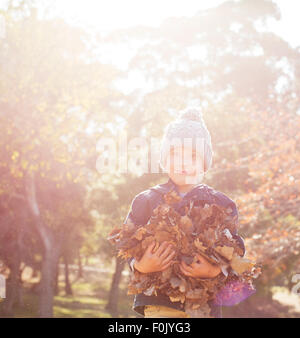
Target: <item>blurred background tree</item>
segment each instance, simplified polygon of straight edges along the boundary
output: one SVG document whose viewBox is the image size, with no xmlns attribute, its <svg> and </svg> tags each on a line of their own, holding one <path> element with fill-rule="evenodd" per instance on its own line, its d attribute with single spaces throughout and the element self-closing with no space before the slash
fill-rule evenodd
<svg viewBox="0 0 300 338">
<path fill-rule="evenodd" d="M 248 254 L 263 263 L 263 274 L 256 282 L 258 293 L 239 305 L 225 310 L 224 316 L 263 316 L 298 316 L 274 300 L 272 289 L 281 285 L 291 291 L 293 275 L 299 270 L 299 191 L 300 159 L 299 150 L 300 102 L 299 79 L 300 61 L 299 50 L 267 28 L 270 19 L 280 19 L 280 11 L 275 2 L 264 0 L 226 1 L 215 7 L 200 11 L 193 16 L 168 18 L 157 27 L 142 26 L 118 29 L 106 34 L 98 34 L 51 15 L 55 4 L 45 0 L 43 7 L 35 1 L 6 1 L 0 13 L 5 19 L 5 33 L 0 46 L 0 144 L 0 269 L 7 279 L 6 299 L 0 305 L 1 316 L 34 316 L 47 317 L 56 316 L 137 316 L 130 310 L 132 298 L 125 295 L 129 267 L 117 258 L 106 238 L 113 226 L 124 221 L 134 196 L 147 188 L 166 181 L 167 176 L 160 171 L 151 174 L 151 160 L 157 164 L 158 151 L 152 159 L 149 154 L 148 172 L 131 171 L 125 172 L 112 171 L 103 173 L 97 170 L 97 158 L 107 152 L 97 146 L 98 139 L 109 138 L 117 143 L 121 133 L 125 133 L 129 142 L 136 137 L 144 138 L 146 145 L 133 151 L 145 155 L 150 148 L 150 137 L 160 138 L 167 123 L 189 104 L 197 104 L 203 111 L 204 118 L 211 133 L 214 154 L 213 166 L 203 182 L 225 193 L 237 202 L 240 221 L 240 233 L 246 240 Z M 107 48 L 112 48 L 112 55 L 119 53 L 121 60 L 129 49 L 131 53 L 127 69 L 121 69 L 111 62 L 105 62 L 98 53 L 107 54 Z M 126 91 L 134 81 L 128 79 L 137 77 L 134 90 Z"/>
</svg>

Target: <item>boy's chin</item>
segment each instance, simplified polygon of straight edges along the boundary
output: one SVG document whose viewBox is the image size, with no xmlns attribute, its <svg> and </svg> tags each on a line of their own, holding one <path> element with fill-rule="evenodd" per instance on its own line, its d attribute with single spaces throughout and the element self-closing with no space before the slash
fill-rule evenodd
<svg viewBox="0 0 300 338">
<path fill-rule="evenodd" d="M 178 185 L 182 185 L 197 184 L 201 183 L 203 179 L 203 174 L 199 176 L 193 175 L 195 176 L 183 175 L 179 174 L 175 174 L 170 178 Z"/>
</svg>

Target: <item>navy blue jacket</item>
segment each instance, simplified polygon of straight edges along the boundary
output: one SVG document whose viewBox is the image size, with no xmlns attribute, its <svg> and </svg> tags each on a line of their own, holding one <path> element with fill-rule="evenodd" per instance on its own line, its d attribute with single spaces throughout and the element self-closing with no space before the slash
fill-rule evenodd
<svg viewBox="0 0 300 338">
<path fill-rule="evenodd" d="M 168 182 L 154 186 L 136 195 L 133 200 L 128 214 L 124 222 L 125 224 L 130 219 L 135 225 L 146 225 L 151 216 L 152 212 L 157 206 L 163 202 L 163 195 L 172 190 L 179 192 L 176 184 L 169 178 Z M 221 206 L 229 207 L 233 210 L 232 215 L 238 215 L 236 204 L 228 197 L 223 193 L 215 190 L 211 187 L 205 184 L 198 184 L 191 190 L 185 194 L 181 201 L 173 204 L 174 209 L 182 215 L 184 215 L 184 207 L 190 200 L 194 200 L 194 206 L 204 206 L 205 203 L 210 204 L 214 203 Z M 132 309 L 138 313 L 144 316 L 144 305 L 162 305 L 184 311 L 184 305 L 180 302 L 174 302 L 170 301 L 169 297 L 161 293 L 157 289 L 157 296 L 147 296 L 142 293 L 135 295 Z M 220 318 L 222 315 L 222 307 L 214 305 L 210 301 L 211 312 L 212 316 Z M 245 253 L 244 239 L 235 232 L 231 235 L 238 240 L 243 251 L 243 256 Z M 129 266 L 133 258 L 128 260 Z"/>
</svg>

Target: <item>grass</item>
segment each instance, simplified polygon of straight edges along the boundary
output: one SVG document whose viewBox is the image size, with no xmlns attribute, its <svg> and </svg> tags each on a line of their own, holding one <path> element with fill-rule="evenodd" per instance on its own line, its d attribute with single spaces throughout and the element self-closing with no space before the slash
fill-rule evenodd
<svg viewBox="0 0 300 338">
<path fill-rule="evenodd" d="M 73 296 L 65 295 L 64 286 L 63 274 L 60 275 L 59 282 L 59 293 L 54 298 L 53 316 L 57 318 L 110 318 L 111 314 L 105 309 L 109 292 L 112 273 L 102 272 L 92 276 L 88 273 L 84 274 L 84 278 L 77 280 L 75 275 L 70 274 L 70 279 L 72 283 Z M 22 305 L 16 305 L 14 308 L 14 317 L 21 318 L 34 318 L 38 317 L 38 295 L 31 290 L 33 283 L 27 280 L 23 288 Z M 127 278 L 123 276 L 119 291 L 119 317 L 137 317 L 138 315 L 131 309 L 133 296 L 127 296 Z M 0 314 L 5 304 L 4 300 L 0 304 Z"/>
<path fill-rule="evenodd" d="M 54 317 L 71 318 L 104 318 L 111 317 L 111 315 L 105 311 L 105 307 L 106 301 L 102 299 L 98 299 L 94 297 L 88 296 L 56 296 L 54 300 Z"/>
<path fill-rule="evenodd" d="M 75 276 L 71 275 L 73 295 L 69 296 L 65 295 L 63 278 L 61 277 L 59 281 L 59 293 L 54 298 L 53 316 L 57 318 L 110 318 L 111 314 L 105 309 L 111 281 L 111 273 L 102 273 L 97 276 L 94 275 L 92 279 L 88 273 L 84 278 L 75 281 Z M 31 290 L 33 283 L 28 282 L 24 284 L 22 300 L 23 300 L 23 306 L 15 306 L 14 311 L 14 317 L 21 318 L 33 318 L 38 317 L 38 295 Z M 287 308 L 282 309 L 283 312 L 277 315 L 279 317 L 295 317 L 299 318 L 300 308 L 300 297 L 287 291 L 286 288 L 273 287 L 273 298 L 277 300 L 283 305 L 291 306 L 290 313 Z M 119 291 L 119 317 L 127 318 L 134 317 L 141 317 L 131 309 L 133 296 L 127 296 L 127 278 L 123 276 Z M 5 304 L 4 299 L 0 299 L 0 314 Z M 227 308 L 224 308 L 223 314 L 226 316 Z"/>
</svg>

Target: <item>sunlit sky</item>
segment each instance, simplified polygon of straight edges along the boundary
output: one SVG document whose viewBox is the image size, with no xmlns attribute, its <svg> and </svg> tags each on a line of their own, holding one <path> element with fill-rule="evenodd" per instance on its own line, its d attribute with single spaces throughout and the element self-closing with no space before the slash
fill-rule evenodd
<svg viewBox="0 0 300 338">
<path fill-rule="evenodd" d="M 54 16 L 63 18 L 70 23 L 84 27 L 93 32 L 100 32 L 105 33 L 122 28 L 133 27 L 139 25 L 153 26 L 157 27 L 166 19 L 170 17 L 194 16 L 198 11 L 218 6 L 226 1 L 222 0 L 112 0 L 38 0 L 39 5 L 46 4 L 50 5 Z M 294 47 L 300 46 L 300 22 L 299 18 L 300 8 L 300 0 L 275 0 L 281 12 L 281 21 L 272 20 L 268 22 L 269 29 L 285 39 Z M 128 63 L 135 51 L 132 45 L 120 47 L 116 46 L 102 46 L 98 50 L 95 46 L 95 51 L 102 63 L 111 63 L 120 69 L 127 70 Z M 127 77 L 123 79 L 118 80 L 118 87 L 128 93 L 138 88 L 142 87 L 146 91 L 150 90 L 154 84 L 146 81 L 139 72 L 132 71 L 127 73 Z M 0 9 L 2 4 L 8 0 L 0 0 Z"/>
<path fill-rule="evenodd" d="M 110 31 L 119 28 L 131 27 L 137 25 L 158 26 L 165 19 L 172 16 L 193 16 L 198 10 L 214 7 L 224 2 L 224 0 L 127 0 L 54 0 L 56 3 L 57 10 L 64 18 L 80 24 L 87 25 L 101 31 Z M 281 10 L 282 18 L 280 22 L 274 22 L 270 23 L 270 29 L 289 41 L 294 47 L 300 45 L 300 38 L 299 34 L 300 28 L 299 18 L 300 8 L 300 1 L 294 0 L 275 0 Z"/>
<path fill-rule="evenodd" d="M 198 11 L 218 6 L 226 1 L 222 0 L 118 0 L 52 0 L 55 4 L 57 14 L 68 21 L 88 28 L 92 31 L 107 32 L 122 28 L 133 27 L 139 25 L 153 26 L 157 27 L 166 19 L 170 17 L 194 16 Z M 298 14 L 300 11 L 300 1 L 292 0 L 275 0 L 281 12 L 281 21 L 272 20 L 268 22 L 268 27 L 277 34 L 289 42 L 293 47 L 300 46 L 300 35 L 299 37 L 300 26 Z M 103 47 L 102 45 L 98 55 L 101 62 L 108 63 L 112 63 L 121 69 L 126 70 L 130 59 L 134 53 L 134 49 L 130 46 L 116 47 Z M 125 93 L 129 93 L 137 89 L 143 88 L 145 92 L 149 91 L 158 85 L 145 80 L 140 73 L 131 71 L 127 73 L 127 76 L 123 79 L 118 80 L 117 87 Z"/>
<path fill-rule="evenodd" d="M 98 31 L 107 32 L 121 28 L 132 27 L 137 25 L 158 26 L 168 17 L 193 16 L 200 10 L 211 8 L 217 6 L 226 1 L 222 0 L 122 0 L 39 0 L 36 2 L 48 4 L 55 8 L 55 16 L 60 16 L 70 22 L 91 28 Z M 293 47 L 300 46 L 300 22 L 299 18 L 300 6 L 300 0 L 274 0 L 278 5 L 282 15 L 281 20 L 269 24 L 270 29 L 290 42 Z M 4 7 L 8 0 L 0 0 L 0 8 Z"/>
</svg>

